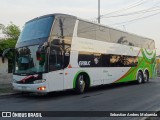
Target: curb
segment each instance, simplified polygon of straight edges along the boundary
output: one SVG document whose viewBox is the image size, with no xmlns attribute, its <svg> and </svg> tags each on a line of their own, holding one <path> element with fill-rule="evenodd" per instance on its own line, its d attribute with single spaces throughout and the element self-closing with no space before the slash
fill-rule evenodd
<svg viewBox="0 0 160 120">
<path fill-rule="evenodd" d="M 10 95 L 17 94 L 17 91 L 13 90 L 13 87 L 11 83 L 7 84 L 0 84 L 0 96 L 5 96 Z"/>
<path fill-rule="evenodd" d="M 14 95 L 18 93 L 1 93 L 0 96 L 5 96 Z"/>
<path fill-rule="evenodd" d="M 5 96 L 14 95 L 21 94 L 18 92 L 14 91 L 14 92 L 2 93 L 0 93 L 0 96 Z"/>
</svg>

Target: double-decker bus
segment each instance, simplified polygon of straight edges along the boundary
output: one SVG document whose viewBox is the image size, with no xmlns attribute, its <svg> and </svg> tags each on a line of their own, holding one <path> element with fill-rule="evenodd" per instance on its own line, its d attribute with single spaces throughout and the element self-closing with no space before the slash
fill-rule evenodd
<svg viewBox="0 0 160 120">
<path fill-rule="evenodd" d="M 21 34 L 20 35 L 16 45 L 15 49 L 12 49 L 15 55 L 14 59 L 13 82 L 13 86 L 15 90 L 21 91 L 25 91 L 42 93 L 46 93 L 54 91 L 60 91 L 70 89 L 74 89 L 78 93 L 82 93 L 88 88 L 94 86 L 113 83 L 127 82 L 132 81 L 137 81 L 137 83 L 144 83 L 148 82 L 150 78 L 156 77 L 156 57 L 155 44 L 154 40 L 147 38 L 142 37 L 99 24 L 90 22 L 79 18 L 74 16 L 63 14 L 52 14 L 35 18 L 27 22 L 26 23 Z M 9 49 L 8 49 L 3 54 L 4 57 Z"/>
</svg>

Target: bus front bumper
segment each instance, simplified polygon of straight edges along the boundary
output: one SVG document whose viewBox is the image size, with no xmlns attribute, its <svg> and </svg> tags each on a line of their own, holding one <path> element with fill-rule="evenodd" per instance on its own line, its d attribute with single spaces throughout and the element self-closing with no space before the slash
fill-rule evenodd
<svg viewBox="0 0 160 120">
<path fill-rule="evenodd" d="M 43 93 L 47 93 L 49 91 L 48 88 L 47 84 L 46 83 L 32 84 L 22 84 L 12 83 L 13 87 L 14 90 L 26 92 L 32 92 Z"/>
</svg>

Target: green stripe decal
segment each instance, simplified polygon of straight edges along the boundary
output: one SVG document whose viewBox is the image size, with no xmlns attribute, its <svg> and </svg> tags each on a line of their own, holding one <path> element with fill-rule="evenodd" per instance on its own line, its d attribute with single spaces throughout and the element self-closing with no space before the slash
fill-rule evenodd
<svg viewBox="0 0 160 120">
<path fill-rule="evenodd" d="M 152 55 L 153 54 L 153 50 L 150 54 L 147 50 L 148 49 L 144 49 L 145 51 L 148 55 Z"/>
<path fill-rule="evenodd" d="M 144 52 L 142 49 L 142 54 L 145 60 L 148 64 L 153 64 L 155 60 L 156 54 L 156 52 L 153 57 L 154 58 L 149 59 L 149 57 L 148 59 Z"/>
<path fill-rule="evenodd" d="M 153 50 L 152 53 L 149 53 L 146 51 L 148 55 L 149 56 L 150 56 L 153 55 L 153 56 L 151 59 L 147 58 L 147 57 L 142 49 L 141 50 L 140 52 L 142 53 L 143 57 L 138 57 L 138 63 L 137 67 L 131 67 L 124 75 L 114 82 L 115 83 L 124 82 L 136 80 L 136 78 L 137 72 L 140 68 L 143 72 L 146 68 L 149 72 L 150 79 L 151 78 L 157 77 L 156 76 L 156 68 L 155 70 L 156 63 L 155 59 L 156 57 L 156 53 L 154 53 L 154 55 L 153 54 Z"/>
</svg>

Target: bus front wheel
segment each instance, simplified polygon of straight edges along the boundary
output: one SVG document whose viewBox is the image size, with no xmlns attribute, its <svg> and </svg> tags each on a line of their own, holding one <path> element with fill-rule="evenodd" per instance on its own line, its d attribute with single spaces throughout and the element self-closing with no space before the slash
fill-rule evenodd
<svg viewBox="0 0 160 120">
<path fill-rule="evenodd" d="M 79 94 L 83 93 L 85 89 L 86 85 L 84 78 L 84 76 L 85 75 L 81 74 L 77 77 L 76 84 L 76 92 Z"/>
</svg>

